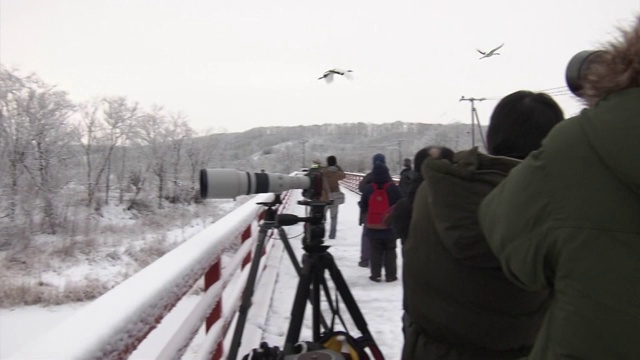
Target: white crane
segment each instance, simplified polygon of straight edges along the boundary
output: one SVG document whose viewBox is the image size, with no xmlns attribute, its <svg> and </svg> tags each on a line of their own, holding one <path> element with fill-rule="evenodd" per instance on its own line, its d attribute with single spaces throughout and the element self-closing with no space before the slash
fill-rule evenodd
<svg viewBox="0 0 640 360">
<path fill-rule="evenodd" d="M 493 49 L 488 52 L 484 52 L 480 50 L 477 50 L 479 53 L 483 55 L 483 56 L 478 59 L 480 59 L 487 58 L 496 55 L 500 55 L 500 53 L 495 52 L 498 51 L 504 44 L 504 43 L 499 46 Z"/>
<path fill-rule="evenodd" d="M 327 83 L 331 83 L 333 80 L 334 75 L 340 75 L 350 79 L 351 77 L 352 70 L 344 70 L 336 68 L 325 71 L 324 73 L 320 78 L 319 76 L 318 80 L 324 79 Z"/>
</svg>

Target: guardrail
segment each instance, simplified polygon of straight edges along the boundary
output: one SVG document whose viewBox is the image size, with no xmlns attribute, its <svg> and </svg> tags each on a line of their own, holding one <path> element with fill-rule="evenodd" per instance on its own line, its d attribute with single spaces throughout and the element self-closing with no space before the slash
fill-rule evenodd
<svg viewBox="0 0 640 360">
<path fill-rule="evenodd" d="M 359 185 L 360 181 L 364 178 L 365 175 L 360 173 L 355 173 L 345 172 L 345 179 L 341 181 L 341 185 L 350 190 L 360 195 Z M 392 178 L 396 184 L 399 184 L 399 176 L 392 176 Z"/>
<path fill-rule="evenodd" d="M 355 173 L 345 172 L 345 179 L 343 179 L 340 183 L 342 186 L 356 193 L 360 194 L 360 192 L 358 186 L 360 182 L 363 178 L 364 176 L 363 174 Z"/>
<path fill-rule="evenodd" d="M 176 359 L 182 356 L 201 327 L 206 326 L 207 334 L 197 356 L 198 359 L 221 359 L 224 354 L 223 344 L 231 323 L 238 311 L 249 270 L 247 264 L 251 263 L 255 243 L 258 237 L 258 228 L 265 209 L 255 203 L 273 201 L 274 194 L 260 194 L 179 246 L 85 307 L 52 331 L 12 356 L 12 359 L 127 359 L 147 337 L 154 331 L 166 316 L 197 282 L 204 278 L 205 289 L 199 300 L 159 353 L 158 359 Z M 340 183 L 347 189 L 359 193 L 358 186 L 364 174 L 346 173 L 346 178 Z M 274 245 L 273 230 L 267 235 L 260 265 L 261 273 Z M 239 239 L 242 244 L 235 254 L 223 264 L 222 256 L 227 248 Z M 290 191 L 281 194 L 282 204 L 276 209 L 280 213 L 286 210 L 293 196 Z M 245 342 L 251 345 L 259 344 L 260 338 Z M 231 285 L 232 280 L 243 286 Z"/>
<path fill-rule="evenodd" d="M 262 256 L 261 271 L 274 243 L 271 239 L 273 231 L 268 234 L 262 254 L 251 254 L 258 236 L 258 224 L 264 214 L 264 208 L 255 203 L 273 201 L 274 194 L 260 194 L 162 257 L 79 311 L 71 318 L 12 357 L 18 359 L 127 359 L 184 296 L 204 277 L 205 290 L 200 299 L 178 329 L 160 352 L 159 359 L 176 359 L 182 356 L 202 325 L 206 325 L 207 333 L 205 341 L 198 354 L 199 359 L 220 359 L 223 354 L 223 340 L 240 304 L 243 286 L 230 286 L 231 279 L 245 285 L 252 256 Z M 222 255 L 239 237 L 242 244 L 236 253 L 223 265 Z M 281 212 L 288 206 L 291 199 L 290 192 L 281 194 L 282 203 L 276 211 Z M 223 295 L 232 299 L 223 305 Z"/>
</svg>

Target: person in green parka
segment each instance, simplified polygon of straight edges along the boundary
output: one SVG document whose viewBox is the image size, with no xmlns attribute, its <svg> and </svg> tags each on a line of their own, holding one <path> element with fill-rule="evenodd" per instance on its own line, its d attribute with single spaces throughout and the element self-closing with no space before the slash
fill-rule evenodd
<svg viewBox="0 0 640 360">
<path fill-rule="evenodd" d="M 479 212 L 479 220 L 488 242 L 509 279 L 523 288 L 534 291 L 552 289 L 555 295 L 532 351 L 528 359 L 640 359 L 640 17 L 633 28 L 622 32 L 621 39 L 613 41 L 592 61 L 581 81 L 583 89 L 579 94 L 590 108 L 556 126 L 541 147 L 516 168 L 482 203 Z"/>
<path fill-rule="evenodd" d="M 551 299 L 547 290 L 527 291 L 514 284 L 503 274 L 498 260 L 491 251 L 480 229 L 477 214 L 479 204 L 528 153 L 539 148 L 542 140 L 555 125 L 562 121 L 563 114 L 557 103 L 547 94 L 519 91 L 502 98 L 492 114 L 487 134 L 487 149 L 490 155 L 480 153 L 476 148 L 456 153 L 453 162 L 439 159 L 427 159 L 420 168 L 424 179 L 415 196 L 409 233 L 403 249 L 404 257 L 403 271 L 406 306 L 405 319 L 405 341 L 402 359 L 409 360 L 434 359 L 517 359 L 529 354 Z"/>
</svg>

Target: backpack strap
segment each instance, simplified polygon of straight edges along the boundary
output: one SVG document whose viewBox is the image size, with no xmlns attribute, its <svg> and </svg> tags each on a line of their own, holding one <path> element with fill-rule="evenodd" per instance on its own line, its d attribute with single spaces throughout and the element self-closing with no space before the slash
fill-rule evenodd
<svg viewBox="0 0 640 360">
<path fill-rule="evenodd" d="M 390 185 L 392 181 L 390 181 L 383 184 L 381 188 L 379 183 L 372 183 L 372 184 L 374 191 L 378 189 L 381 189 L 386 191 L 387 189 Z"/>
</svg>

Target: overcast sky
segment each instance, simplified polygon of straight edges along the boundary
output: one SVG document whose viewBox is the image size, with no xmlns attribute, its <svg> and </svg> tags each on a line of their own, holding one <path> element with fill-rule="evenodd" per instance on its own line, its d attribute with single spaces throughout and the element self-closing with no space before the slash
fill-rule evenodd
<svg viewBox="0 0 640 360">
<path fill-rule="evenodd" d="M 628 25 L 640 11 L 640 0 L 574 0 L 342 1 L 258 0 L 254 1 L 166 0 L 0 0 L 0 60 L 4 66 L 19 68 L 23 74 L 35 72 L 48 83 L 56 84 L 78 101 L 106 95 L 123 95 L 149 109 L 153 103 L 187 114 L 194 129 L 241 131 L 260 126 L 286 126 L 354 122 L 470 122 L 470 103 L 459 102 L 460 96 L 496 99 L 519 89 L 540 90 L 564 86 L 565 65 L 576 52 L 594 47 L 616 34 L 615 25 Z M 331 85 L 317 79 L 325 70 L 336 67 L 354 70 L 354 80 L 337 78 Z M 570 95 L 556 97 L 568 116 L 577 112 L 581 107 Z M 485 125 L 496 102 L 487 100 L 476 105 L 481 122 Z M 480 60 L 476 49 L 488 50 L 504 43 L 500 56 Z"/>
</svg>

